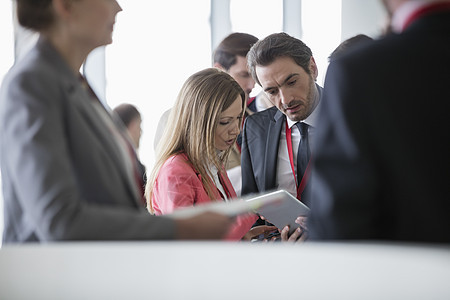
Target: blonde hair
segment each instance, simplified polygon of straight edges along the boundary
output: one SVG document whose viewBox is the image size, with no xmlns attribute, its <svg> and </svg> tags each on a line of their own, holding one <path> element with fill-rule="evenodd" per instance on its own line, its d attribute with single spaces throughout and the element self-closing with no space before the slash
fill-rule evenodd
<svg viewBox="0 0 450 300">
<path fill-rule="evenodd" d="M 170 113 L 167 125 L 157 148 L 156 162 L 147 182 L 145 192 L 148 210 L 153 214 L 152 196 L 154 184 L 160 169 L 167 159 L 176 154 L 185 153 L 193 167 L 200 175 L 201 180 L 207 194 L 213 201 L 215 185 L 210 179 L 212 174 L 209 166 L 214 165 L 218 170 L 222 169 L 232 148 L 223 151 L 219 157 L 215 146 L 215 134 L 219 121 L 220 114 L 232 105 L 239 95 L 242 100 L 242 113 L 244 113 L 245 104 L 245 93 L 239 85 L 229 74 L 216 68 L 208 68 L 194 74 L 187 79 L 180 91 L 175 104 Z"/>
</svg>

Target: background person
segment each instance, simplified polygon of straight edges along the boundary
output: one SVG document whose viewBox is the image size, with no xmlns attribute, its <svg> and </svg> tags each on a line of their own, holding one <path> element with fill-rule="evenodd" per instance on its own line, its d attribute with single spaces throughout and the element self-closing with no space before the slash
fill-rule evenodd
<svg viewBox="0 0 450 300">
<path fill-rule="evenodd" d="M 116 113 L 121 120 L 125 126 L 135 149 L 137 156 L 138 153 L 142 131 L 141 126 L 142 122 L 142 118 L 140 113 L 137 108 L 133 105 L 128 103 L 124 103 L 119 105 L 112 110 Z M 137 160 L 137 167 L 139 171 L 139 180 L 141 181 L 140 185 L 145 186 L 146 182 L 146 168 L 138 158 Z M 144 199 L 143 203 L 146 203 Z"/>
<path fill-rule="evenodd" d="M 142 122 L 142 118 L 140 113 L 137 108 L 133 105 L 128 103 L 123 103 L 114 108 L 113 110 L 119 117 L 124 124 L 127 129 L 127 131 L 130 136 L 134 146 L 137 151 L 139 148 L 142 131 L 141 126 Z"/>
<path fill-rule="evenodd" d="M 358 34 L 356 35 L 351 37 L 345 40 L 339 44 L 336 48 L 330 55 L 328 59 L 330 62 L 335 59 L 337 58 L 344 53 L 357 46 L 362 45 L 373 40 L 372 38 L 366 35 L 362 34 Z"/>
</svg>

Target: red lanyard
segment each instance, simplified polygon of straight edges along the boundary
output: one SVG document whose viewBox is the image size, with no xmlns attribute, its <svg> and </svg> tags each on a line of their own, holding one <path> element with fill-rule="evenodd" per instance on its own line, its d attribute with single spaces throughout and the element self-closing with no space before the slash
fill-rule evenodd
<svg viewBox="0 0 450 300">
<path fill-rule="evenodd" d="M 304 189 L 309 179 L 310 173 L 310 166 L 311 158 L 308 162 L 307 168 L 306 169 L 301 180 L 300 185 L 298 183 L 294 165 L 293 153 L 292 142 L 291 129 L 288 125 L 288 124 L 287 120 L 285 125 L 286 131 L 286 137 L 288 153 L 289 158 L 292 172 L 293 174 L 297 189 L 297 199 L 301 200 L 301 196 Z"/>
</svg>

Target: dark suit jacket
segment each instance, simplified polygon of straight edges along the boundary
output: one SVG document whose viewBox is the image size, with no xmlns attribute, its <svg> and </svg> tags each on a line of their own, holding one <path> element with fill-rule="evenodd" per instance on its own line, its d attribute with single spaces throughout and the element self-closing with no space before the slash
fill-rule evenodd
<svg viewBox="0 0 450 300">
<path fill-rule="evenodd" d="M 309 228 L 313 239 L 366 239 L 435 242 L 450 242 L 450 124 L 449 120 L 450 102 L 450 12 L 427 16 L 415 21 L 402 33 L 388 36 L 347 54 L 330 65 L 326 77 L 322 110 L 316 137 L 316 147 L 313 180 L 313 198 Z"/>
<path fill-rule="evenodd" d="M 134 179 L 130 180 L 118 146 L 108 128 L 95 111 L 89 93 L 82 87 L 78 78 L 49 42 L 42 38 L 24 59 L 16 64 L 4 79 L 0 99 L 0 152 L 4 199 L 4 243 L 14 243 L 38 241 L 75 240 L 169 239 L 175 237 L 174 221 L 161 217 L 153 217 L 143 209 Z"/>
<path fill-rule="evenodd" d="M 281 130 L 287 117 L 274 106 L 264 111 L 259 112 L 247 117 L 244 124 L 241 154 L 242 190 L 242 195 L 271 190 L 277 188 L 276 183 L 276 171 L 278 152 L 278 147 Z"/>
</svg>

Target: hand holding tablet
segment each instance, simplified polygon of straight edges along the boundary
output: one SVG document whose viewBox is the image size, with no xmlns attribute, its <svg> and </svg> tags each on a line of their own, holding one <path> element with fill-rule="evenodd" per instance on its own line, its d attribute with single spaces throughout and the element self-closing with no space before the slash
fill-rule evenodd
<svg viewBox="0 0 450 300">
<path fill-rule="evenodd" d="M 250 212 L 258 213 L 281 230 L 288 224 L 290 227 L 290 234 L 301 225 L 294 221 L 300 216 L 307 216 L 309 213 L 309 208 L 289 193 L 283 190 L 254 195 L 250 195 L 230 202 L 215 202 L 178 210 L 168 216 L 176 218 L 184 218 L 192 216 L 205 211 L 212 211 L 230 216 L 231 217 Z"/>
</svg>

